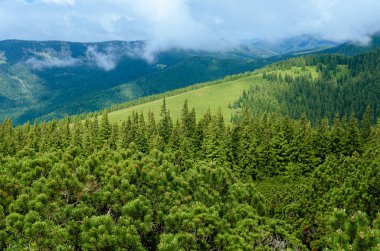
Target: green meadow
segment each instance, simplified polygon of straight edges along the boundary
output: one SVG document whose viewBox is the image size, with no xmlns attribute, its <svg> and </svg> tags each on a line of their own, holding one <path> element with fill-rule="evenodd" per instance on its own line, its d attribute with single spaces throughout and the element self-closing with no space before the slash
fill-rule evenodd
<svg viewBox="0 0 380 251">
<path fill-rule="evenodd" d="M 259 110 L 264 107 L 269 110 L 275 110 L 279 109 L 278 96 L 290 87 L 285 83 L 278 83 L 274 86 L 271 82 L 263 78 L 261 72 L 249 77 L 228 81 L 219 84 L 203 87 L 178 94 L 170 95 L 166 96 L 166 102 L 171 116 L 174 121 L 180 116 L 183 105 L 186 99 L 190 109 L 195 108 L 197 119 L 203 116 L 209 109 L 213 115 L 220 109 L 227 123 L 231 122 L 231 117 L 240 111 L 240 108 L 232 108 L 230 104 L 232 105 L 241 97 L 244 90 L 249 91 L 250 87 L 254 88 L 253 99 L 251 102 L 255 103 L 255 107 Z M 138 113 L 142 113 L 147 117 L 149 111 L 153 112 L 158 120 L 163 100 L 163 96 L 162 98 L 133 106 L 110 112 L 108 115 L 111 122 L 124 122 L 133 112 Z M 287 75 L 294 77 L 298 77 L 304 74 L 311 74 L 313 80 L 317 79 L 319 75 L 315 66 L 302 67 L 294 66 L 287 69 L 266 69 L 267 74 L 273 73 L 284 76 Z M 338 68 L 338 74 L 345 74 L 347 70 L 345 65 Z M 268 106 L 269 105 L 274 109 L 269 109 Z"/>
<path fill-rule="evenodd" d="M 318 73 L 316 69 L 316 66 L 309 66 L 305 67 L 293 66 L 289 69 L 284 69 L 280 70 L 270 71 L 267 72 L 268 74 L 273 73 L 281 74 L 283 78 L 286 75 L 292 76 L 293 78 L 301 76 L 303 74 L 311 74 L 311 75 L 314 80 L 318 78 Z"/>
<path fill-rule="evenodd" d="M 180 115 L 183 104 L 187 100 L 190 109 L 195 108 L 197 116 L 197 119 L 210 109 L 211 113 L 215 113 L 220 108 L 226 122 L 230 121 L 232 114 L 238 112 L 238 109 L 229 109 L 229 104 L 234 102 L 242 95 L 243 91 L 248 89 L 253 83 L 266 82 L 261 75 L 256 75 L 245 78 L 227 82 L 194 90 L 180 94 L 166 97 L 167 106 L 173 119 L 176 120 Z M 163 99 L 159 99 L 132 107 L 115 111 L 110 113 L 108 115 L 111 122 L 121 122 L 128 118 L 133 112 L 141 113 L 142 111 L 146 116 L 150 110 L 157 116 L 160 112 Z"/>
</svg>

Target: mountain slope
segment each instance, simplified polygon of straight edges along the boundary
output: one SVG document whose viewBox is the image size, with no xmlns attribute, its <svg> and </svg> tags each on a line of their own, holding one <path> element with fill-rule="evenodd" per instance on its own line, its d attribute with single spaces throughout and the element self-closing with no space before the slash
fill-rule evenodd
<svg viewBox="0 0 380 251">
<path fill-rule="evenodd" d="M 20 123 L 37 118 L 48 119 L 59 118 L 69 114 L 77 114 L 102 109 L 114 104 L 128 101 L 141 97 L 171 90 L 196 83 L 222 78 L 227 75 L 250 71 L 276 61 L 282 58 L 282 54 L 296 51 L 324 46 L 326 42 L 313 38 L 298 38 L 264 48 L 264 42 L 259 46 L 249 41 L 239 48 L 218 52 L 172 50 L 156 54 L 154 62 L 149 62 L 143 57 L 145 44 L 143 41 L 128 42 L 116 41 L 97 43 L 77 43 L 57 41 L 47 41 L 43 42 L 10 40 L 0 41 L 0 63 L 3 68 L 11 69 L 17 65 L 17 71 L 3 71 L 0 77 L 2 83 L 13 81 L 12 85 L 0 85 L 1 98 L 0 120 L 7 116 L 11 117 L 16 123 Z M 17 80 L 20 79 L 33 90 L 33 95 L 25 101 L 23 88 L 15 87 L 21 83 Z M 293 56 L 289 54 L 284 57 Z M 25 79 L 29 79 L 26 84 Z"/>
<path fill-rule="evenodd" d="M 380 33 L 374 33 L 370 38 L 370 40 L 368 44 L 361 44 L 357 42 L 348 41 L 348 42 L 339 45 L 335 47 L 329 48 L 320 52 L 320 53 L 325 54 L 337 54 L 350 56 L 355 55 L 373 50 L 374 49 L 380 47 Z"/>
<path fill-rule="evenodd" d="M 331 55 L 312 55 L 304 57 L 287 60 L 264 68 L 259 71 L 266 80 L 270 81 L 270 85 L 262 86 L 252 85 L 248 92 L 241 96 L 233 105 L 233 107 L 243 107 L 249 109 L 253 114 L 265 112 L 269 112 L 280 111 L 283 115 L 287 115 L 293 118 L 298 118 L 305 113 L 312 123 L 317 123 L 325 117 L 331 120 L 336 116 L 343 117 L 350 117 L 354 114 L 360 118 L 364 115 L 369 105 L 371 109 L 371 118 L 373 122 L 380 117 L 380 48 L 369 52 L 350 57 Z"/>
<path fill-rule="evenodd" d="M 192 88 L 188 87 L 177 92 L 170 92 L 144 99 L 138 102 L 127 103 L 113 109 L 109 116 L 110 120 L 116 122 L 126 121 L 133 112 L 148 114 L 149 110 L 159 115 L 163 97 L 166 97 L 167 105 L 174 119 L 178 118 L 183 103 L 188 100 L 189 108 L 195 108 L 198 115 L 202 115 L 209 109 L 214 113 L 220 108 L 227 122 L 238 119 L 240 112 L 244 109 L 248 109 L 253 114 L 269 112 L 278 112 L 296 119 L 305 114 L 315 125 L 325 117 L 332 120 L 336 115 L 350 117 L 353 111 L 359 118 L 363 117 L 367 107 L 371 107 L 371 118 L 373 122 L 380 117 L 380 68 L 380 49 L 352 57 L 329 55 L 310 55 L 279 62 L 247 74 L 234 77 L 232 80 L 227 78 L 209 86 L 205 84 L 196 85 Z"/>
<path fill-rule="evenodd" d="M 230 118 L 240 110 L 229 108 L 229 104 L 238 99 L 243 91 L 249 89 L 249 88 L 253 82 L 268 82 L 259 76 L 248 76 L 237 80 L 227 81 L 223 83 L 194 90 L 189 91 L 178 95 L 170 96 L 166 98 L 166 103 L 172 117 L 175 120 L 179 118 L 182 107 L 186 99 L 188 102 L 188 106 L 195 109 L 197 115 L 201 116 L 209 110 L 214 114 L 220 109 L 225 116 L 225 120 L 228 122 L 232 119 Z M 159 99 L 154 101 L 149 102 L 139 105 L 109 113 L 109 117 L 110 121 L 117 122 L 123 121 L 134 112 L 139 113 L 143 112 L 146 116 L 150 111 L 157 115 L 160 111 L 163 99 Z"/>
<path fill-rule="evenodd" d="M 333 48 L 340 44 L 339 43 L 320 38 L 315 36 L 309 35 L 300 35 L 302 36 L 290 37 L 292 38 L 283 39 L 276 41 L 268 41 L 264 40 L 252 41 L 248 41 L 248 48 L 252 47 L 262 51 L 264 56 L 267 54 L 268 56 L 296 54 L 303 52 L 311 52 L 320 50 L 328 48 Z"/>
<path fill-rule="evenodd" d="M 1 117 L 9 116 L 18 123 L 40 117 L 51 118 L 61 117 L 67 114 L 74 114 L 98 110 L 119 102 L 125 102 L 136 98 L 177 88 L 196 83 L 215 79 L 260 67 L 267 62 L 273 61 L 222 54 L 174 50 L 161 53 L 156 56 L 156 61 L 152 63 L 147 62 L 141 55 L 144 44 L 143 42 L 130 42 L 78 43 L 60 42 L 56 41 L 46 42 L 14 41 L 0 41 L 1 68 L 3 68 L 0 81 L 7 84 L 13 79 L 14 84 L 0 85 L 1 102 L 9 106 L 1 106 Z M 24 89 L 15 87 L 17 79 L 29 79 L 27 84 L 36 92 L 42 91 L 33 95 L 33 102 L 21 102 Z M 18 71 L 12 70 L 15 66 L 16 64 Z M 14 105 L 13 110 L 10 109 L 9 105 Z M 128 91 L 119 92 L 121 88 Z"/>
</svg>

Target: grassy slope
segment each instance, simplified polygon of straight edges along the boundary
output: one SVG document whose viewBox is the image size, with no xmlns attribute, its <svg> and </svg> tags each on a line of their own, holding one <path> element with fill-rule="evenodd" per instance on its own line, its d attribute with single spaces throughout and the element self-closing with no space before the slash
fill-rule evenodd
<svg viewBox="0 0 380 251">
<path fill-rule="evenodd" d="M 305 67 L 305 70 L 302 69 L 302 67 L 294 66 L 290 68 L 292 69 L 282 70 L 267 71 L 267 73 L 272 73 L 277 72 L 275 73 L 280 74 L 284 77 L 286 75 L 288 75 L 294 77 L 298 77 L 302 75 L 302 74 L 311 73 L 313 79 L 317 79 L 318 77 L 318 73 L 316 70 L 316 66 L 309 66 Z"/>
<path fill-rule="evenodd" d="M 275 90 L 281 92 L 281 89 L 287 87 L 278 85 L 273 89 L 270 85 L 274 84 L 264 79 L 263 79 L 261 74 L 256 75 L 245 78 L 211 86 L 204 87 L 184 93 L 166 97 L 167 105 L 173 120 L 179 118 L 184 101 L 187 99 L 190 109 L 195 108 L 197 116 L 197 119 L 205 114 L 208 109 L 210 109 L 211 113 L 215 113 L 220 108 L 227 123 L 231 120 L 231 115 L 239 111 L 238 109 L 234 109 L 228 108 L 229 104 L 233 104 L 242 95 L 243 91 L 249 89 L 249 87 L 254 86 L 259 88 L 255 99 L 260 107 L 261 107 L 260 103 L 268 103 L 267 105 L 273 101 L 272 98 L 278 95 Z M 143 112 L 146 116 L 150 110 L 155 114 L 157 119 L 159 115 L 163 99 L 153 101 L 109 113 L 109 118 L 111 122 L 120 122 L 124 121 L 134 112 L 138 113 Z M 267 70 L 267 73 L 271 73 L 275 72 L 284 76 L 286 74 L 295 77 L 299 76 L 302 74 L 310 73 L 315 80 L 318 76 L 315 66 L 307 67 L 304 70 L 300 67 L 295 66 L 287 70 Z M 271 104 L 277 107 L 279 104 Z M 267 100 L 270 96 L 271 101 Z"/>
<path fill-rule="evenodd" d="M 249 77 L 216 85 L 198 89 L 166 98 L 168 108 L 174 121 L 179 117 L 183 104 L 186 99 L 188 100 L 189 108 L 195 108 L 197 116 L 202 116 L 209 108 L 213 114 L 220 108 L 227 122 L 230 121 L 231 115 L 238 111 L 235 109 L 229 109 L 228 107 L 229 103 L 232 103 L 240 97 L 243 91 L 249 88 L 252 83 L 257 82 L 267 82 L 259 75 Z M 160 112 L 162 103 L 162 99 L 157 100 L 132 107 L 112 112 L 108 115 L 111 122 L 120 122 L 126 119 L 134 111 L 139 113 L 142 112 L 147 116 L 148 111 L 153 111 L 156 117 Z"/>
</svg>

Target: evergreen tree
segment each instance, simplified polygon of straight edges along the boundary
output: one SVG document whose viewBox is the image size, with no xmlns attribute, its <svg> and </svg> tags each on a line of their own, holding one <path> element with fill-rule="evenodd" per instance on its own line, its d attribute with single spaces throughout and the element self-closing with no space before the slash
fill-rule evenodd
<svg viewBox="0 0 380 251">
<path fill-rule="evenodd" d="M 170 138 L 171 132 L 171 120 L 170 115 L 167 109 L 166 104 L 166 100 L 164 97 L 163 102 L 161 108 L 161 114 L 160 112 L 161 119 L 159 125 L 159 129 L 160 135 L 163 139 L 165 143 L 168 143 Z"/>
<path fill-rule="evenodd" d="M 109 121 L 107 112 L 104 112 L 102 116 L 102 117 L 100 125 L 99 134 L 102 145 L 108 144 L 111 136 L 111 126 Z"/>
<path fill-rule="evenodd" d="M 360 131 L 361 137 L 363 142 L 366 142 L 369 138 L 371 134 L 372 113 L 372 111 L 371 106 L 367 106 L 366 110 L 363 116 L 361 123 L 361 127 Z"/>
<path fill-rule="evenodd" d="M 348 124 L 347 139 L 347 143 L 346 147 L 347 151 L 348 154 L 352 154 L 355 151 L 359 151 L 360 143 L 360 133 L 358 123 L 358 121 L 355 116 L 355 112 L 350 115 L 350 118 Z"/>
<path fill-rule="evenodd" d="M 0 153 L 2 153 L 5 155 L 10 155 L 14 154 L 15 150 L 14 133 L 14 131 L 12 123 L 10 119 L 5 119 L 3 123 L 0 126 Z"/>
</svg>

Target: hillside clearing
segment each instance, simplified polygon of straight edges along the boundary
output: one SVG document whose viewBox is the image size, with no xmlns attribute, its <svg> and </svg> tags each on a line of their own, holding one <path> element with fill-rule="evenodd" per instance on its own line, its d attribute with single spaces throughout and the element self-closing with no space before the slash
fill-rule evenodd
<svg viewBox="0 0 380 251">
<path fill-rule="evenodd" d="M 195 108 L 198 119 L 210 109 L 211 113 L 216 113 L 220 107 L 223 116 L 228 123 L 231 119 L 231 115 L 237 112 L 239 110 L 227 108 L 231 102 L 232 103 L 240 97 L 243 91 L 248 89 L 252 83 L 260 81 L 260 82 L 267 81 L 261 78 L 261 74 L 220 84 L 201 88 L 177 95 L 166 97 L 167 106 L 174 121 L 179 118 L 183 104 L 187 100 L 190 109 Z M 112 112 L 108 115 L 111 122 L 120 122 L 124 121 L 134 112 L 140 113 L 143 112 L 146 116 L 150 110 L 157 116 L 160 112 L 163 99 L 160 99 L 132 107 Z"/>
</svg>

